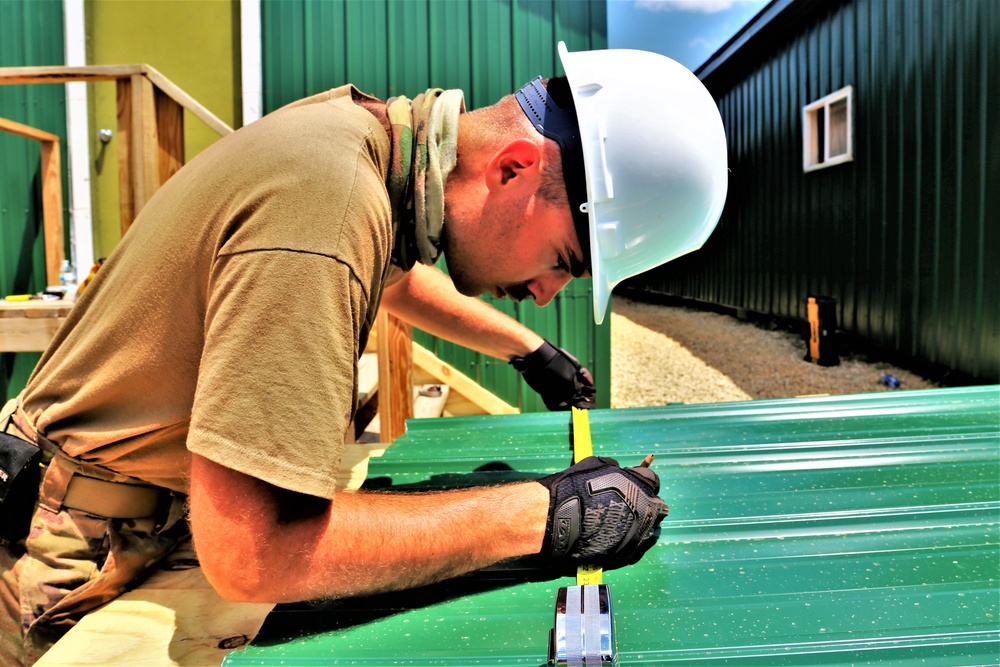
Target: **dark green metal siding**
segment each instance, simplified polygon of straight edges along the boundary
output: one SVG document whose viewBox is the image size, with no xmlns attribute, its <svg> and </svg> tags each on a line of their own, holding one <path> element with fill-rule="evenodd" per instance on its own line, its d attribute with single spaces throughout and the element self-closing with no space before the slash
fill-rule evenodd
<svg viewBox="0 0 1000 667">
<path fill-rule="evenodd" d="M 349 82 L 381 98 L 399 94 L 412 96 L 432 86 L 463 89 L 469 109 L 489 105 L 535 76 L 562 75 L 555 46 L 564 40 L 571 51 L 607 47 L 605 2 L 598 0 L 330 0 L 319 2 L 296 0 L 264 0 L 262 7 L 264 111 L 269 112 L 289 102 Z M 570 350 L 596 377 L 600 406 L 607 407 L 610 402 L 610 325 L 593 325 L 590 280 L 573 282 L 548 308 L 540 309 L 530 303 L 516 305 L 487 296 L 483 299 L 512 315 L 554 343 Z M 526 411 L 545 410 L 543 403 L 505 363 L 417 332 L 414 339 L 508 402 Z"/>
<path fill-rule="evenodd" d="M 840 329 L 913 359 L 991 381 L 1000 377 L 1000 129 L 1000 3 L 990 0 L 859 0 L 844 2 L 796 2 L 784 14 L 812 6 L 817 8 L 807 22 L 773 35 L 766 45 L 749 45 L 711 70 L 706 80 L 718 100 L 730 143 L 731 190 L 721 223 L 703 250 L 632 282 L 648 290 L 772 315 L 804 319 L 807 295 L 835 296 Z M 801 107 L 847 85 L 854 86 L 854 161 L 807 174 L 802 173 Z"/>
<path fill-rule="evenodd" d="M 32 293 L 43 290 L 46 285 L 44 245 L 41 203 L 40 158 L 39 142 L 0 132 L 0 296 L 15 293 Z M 0 67 L 39 65 L 60 65 L 64 63 L 62 3 L 54 0 L 1 0 L 0 5 Z M 0 116 L 59 136 L 61 140 L 64 194 L 63 201 L 67 202 L 65 107 L 64 87 L 60 85 L 0 86 Z M 0 353 L 0 395 L 13 396 L 21 390 L 39 357 L 39 353 Z M 68 243 L 68 232 L 64 236 Z"/>
<path fill-rule="evenodd" d="M 489 105 L 536 75 L 562 74 L 556 54 L 557 41 L 565 41 L 571 50 L 607 47 L 605 3 L 598 0 L 263 0 L 262 7 L 264 109 L 266 113 L 294 100 L 349 82 L 380 98 L 398 94 L 414 95 L 431 86 L 463 89 L 469 109 Z"/>
<path fill-rule="evenodd" d="M 729 665 L 771 667 L 778 665 L 995 665 L 1000 654 L 1000 554 L 996 548 L 1000 532 L 1000 386 L 734 403 L 590 411 L 594 451 L 634 466 L 651 452 L 669 510 L 658 543 L 636 564 L 603 573 L 613 601 L 621 665 Z M 574 578 L 540 574 L 513 563 L 422 589 L 323 604 L 276 607 L 249 648 L 229 654 L 223 665 L 293 665 L 532 666 L 544 664 L 558 587 L 575 584 Z M 499 483 L 557 472 L 569 464 L 569 417 L 552 414 L 411 421 L 406 434 L 368 467 L 369 486 L 400 491 Z"/>
</svg>

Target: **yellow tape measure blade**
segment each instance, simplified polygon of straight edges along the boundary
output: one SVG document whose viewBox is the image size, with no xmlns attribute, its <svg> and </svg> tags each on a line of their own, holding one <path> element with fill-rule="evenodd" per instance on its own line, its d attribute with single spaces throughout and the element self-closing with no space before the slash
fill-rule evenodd
<svg viewBox="0 0 1000 667">
<path fill-rule="evenodd" d="M 587 410 L 573 407 L 572 412 L 574 463 L 577 463 L 583 459 L 593 455 L 593 451 L 588 414 Z"/>
<path fill-rule="evenodd" d="M 577 585 L 594 585 L 603 583 L 603 570 L 600 566 L 592 565 L 584 565 L 577 568 Z"/>
<path fill-rule="evenodd" d="M 587 410 L 573 407 L 572 412 L 574 463 L 578 463 L 583 459 L 593 455 L 592 441 Z M 582 565 L 577 568 L 577 585 L 584 585 L 599 584 L 603 583 L 603 570 L 600 566 L 592 565 Z"/>
</svg>

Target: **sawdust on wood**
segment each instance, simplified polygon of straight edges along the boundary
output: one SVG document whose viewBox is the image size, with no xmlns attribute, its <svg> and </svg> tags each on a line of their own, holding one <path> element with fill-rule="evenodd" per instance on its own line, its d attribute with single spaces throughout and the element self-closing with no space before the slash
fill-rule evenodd
<svg viewBox="0 0 1000 667">
<path fill-rule="evenodd" d="M 726 402 L 752 399 L 795 397 L 824 394 L 832 395 L 931 388 L 937 385 L 911 372 L 883 362 L 845 356 L 838 366 L 825 367 L 804 361 L 806 350 L 804 338 L 794 333 L 738 320 L 733 316 L 690 308 L 643 303 L 616 296 L 613 300 L 611 317 L 612 357 L 612 407 L 634 407 L 686 403 Z M 898 379 L 901 387 L 893 390 L 881 381 L 886 373 Z"/>
</svg>

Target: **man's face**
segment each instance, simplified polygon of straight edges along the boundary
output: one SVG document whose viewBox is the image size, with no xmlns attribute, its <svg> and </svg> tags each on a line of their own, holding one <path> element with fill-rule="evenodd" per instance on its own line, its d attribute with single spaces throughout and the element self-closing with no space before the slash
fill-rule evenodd
<svg viewBox="0 0 1000 667">
<path fill-rule="evenodd" d="M 516 301 L 531 298 L 540 306 L 546 306 L 572 277 L 569 266 L 584 261 L 568 207 L 552 205 L 538 196 L 510 197 L 490 195 L 479 212 L 465 211 L 464 216 L 477 216 L 479 220 L 458 220 L 464 212 L 450 209 L 445 217 L 458 224 L 445 223 L 443 240 L 445 255 L 450 275 L 458 291 L 471 297 L 488 292 L 499 298 L 508 297 Z"/>
</svg>

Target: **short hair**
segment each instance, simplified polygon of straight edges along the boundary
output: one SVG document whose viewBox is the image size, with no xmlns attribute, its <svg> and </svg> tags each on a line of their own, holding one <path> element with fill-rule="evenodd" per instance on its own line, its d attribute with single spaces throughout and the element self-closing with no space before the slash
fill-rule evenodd
<svg viewBox="0 0 1000 667">
<path fill-rule="evenodd" d="M 498 148 L 509 141 L 526 136 L 540 136 L 522 111 L 514 95 L 510 94 L 505 96 L 493 105 L 469 112 L 481 125 L 481 139 L 491 138 L 490 143 Z M 554 206 L 569 207 L 569 202 L 563 177 L 561 150 L 557 142 L 551 139 L 543 137 L 543 152 L 545 167 L 541 173 L 541 181 L 537 192 L 542 199 Z M 566 79 L 545 79 L 542 83 L 548 88 L 551 82 L 557 87 L 558 82 Z"/>
</svg>

